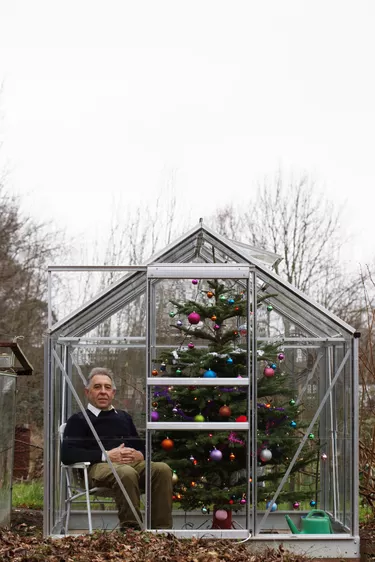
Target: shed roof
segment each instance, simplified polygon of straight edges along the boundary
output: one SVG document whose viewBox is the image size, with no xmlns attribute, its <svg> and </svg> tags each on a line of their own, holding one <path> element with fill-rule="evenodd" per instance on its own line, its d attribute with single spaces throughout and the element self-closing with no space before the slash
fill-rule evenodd
<svg viewBox="0 0 375 562">
<path fill-rule="evenodd" d="M 283 259 L 277 254 L 226 238 L 205 225 L 200 220 L 199 224 L 147 260 L 142 267 L 159 263 L 170 264 L 198 262 L 207 263 L 225 263 L 229 262 L 253 266 L 256 268 L 261 290 L 276 294 L 272 299 L 273 306 L 279 313 L 299 326 L 308 334 L 320 337 L 334 337 L 354 333 L 355 329 L 298 290 L 271 270 Z M 137 270 L 128 273 L 99 293 L 93 298 L 53 325 L 50 331 L 51 335 L 70 337 L 82 337 L 109 318 L 145 291 L 146 285 L 146 272 Z"/>
</svg>

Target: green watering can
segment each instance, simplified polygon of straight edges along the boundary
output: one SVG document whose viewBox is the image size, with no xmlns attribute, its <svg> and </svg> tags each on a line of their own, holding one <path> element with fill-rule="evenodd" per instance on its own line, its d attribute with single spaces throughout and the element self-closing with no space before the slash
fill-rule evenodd
<svg viewBox="0 0 375 562">
<path fill-rule="evenodd" d="M 311 510 L 305 517 L 301 517 L 301 523 L 302 527 L 300 531 L 296 526 L 288 515 L 285 516 L 290 529 L 293 534 L 331 534 L 333 533 L 330 519 L 326 512 L 322 510 Z"/>
</svg>

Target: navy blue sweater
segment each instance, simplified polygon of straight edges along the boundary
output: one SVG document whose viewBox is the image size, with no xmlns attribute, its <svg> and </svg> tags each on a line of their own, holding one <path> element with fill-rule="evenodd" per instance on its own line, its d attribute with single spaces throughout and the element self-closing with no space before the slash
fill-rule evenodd
<svg viewBox="0 0 375 562">
<path fill-rule="evenodd" d="M 130 415 L 125 411 L 113 409 L 109 411 L 101 411 L 99 416 L 95 416 L 90 410 L 86 411 L 102 443 L 105 450 L 109 450 L 118 446 L 122 443 L 127 447 L 133 448 L 144 453 L 144 441 L 140 438 Z M 67 422 L 64 432 L 61 454 L 61 459 L 64 464 L 72 464 L 76 462 L 84 462 L 97 463 L 102 461 L 102 452 L 86 420 L 81 412 L 71 416 Z"/>
</svg>

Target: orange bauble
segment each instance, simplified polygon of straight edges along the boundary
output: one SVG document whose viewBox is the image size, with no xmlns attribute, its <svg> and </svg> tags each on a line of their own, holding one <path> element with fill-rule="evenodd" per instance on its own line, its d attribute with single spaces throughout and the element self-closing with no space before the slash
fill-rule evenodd
<svg viewBox="0 0 375 562">
<path fill-rule="evenodd" d="M 161 444 L 162 448 L 167 451 L 172 449 L 174 447 L 174 443 L 171 439 L 167 438 L 161 442 Z"/>
<path fill-rule="evenodd" d="M 218 316 L 215 315 L 211 316 L 211 320 L 214 321 L 218 320 L 217 319 L 217 317 Z"/>
<path fill-rule="evenodd" d="M 225 405 L 219 409 L 219 414 L 224 417 L 230 417 L 231 415 L 231 411 L 229 407 Z"/>
<path fill-rule="evenodd" d="M 213 296 L 213 292 L 212 291 L 208 291 L 207 293 L 207 297 L 210 298 L 214 297 Z"/>
<path fill-rule="evenodd" d="M 157 376 L 158 374 L 158 372 L 155 368 L 153 371 L 152 369 L 152 374 L 153 376 Z"/>
</svg>

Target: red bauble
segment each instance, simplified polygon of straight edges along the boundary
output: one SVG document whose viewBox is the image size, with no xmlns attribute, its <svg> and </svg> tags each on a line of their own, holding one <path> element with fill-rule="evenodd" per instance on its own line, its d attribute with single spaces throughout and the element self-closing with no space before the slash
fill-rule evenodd
<svg viewBox="0 0 375 562">
<path fill-rule="evenodd" d="M 224 405 L 219 410 L 219 414 L 224 417 L 230 417 L 231 415 L 231 410 L 228 406 Z"/>
<path fill-rule="evenodd" d="M 152 374 L 153 376 L 157 376 L 158 374 L 158 372 L 155 368 L 153 371 L 152 369 Z"/>
<path fill-rule="evenodd" d="M 236 422 L 247 422 L 247 416 L 243 415 L 241 415 L 236 418 Z"/>
<path fill-rule="evenodd" d="M 161 442 L 161 444 L 162 448 L 167 451 L 171 450 L 174 446 L 174 442 L 171 439 L 167 438 Z"/>
<path fill-rule="evenodd" d="M 195 312 L 193 312 L 188 315 L 188 320 L 190 324 L 194 325 L 199 323 L 201 318 L 199 314 Z"/>
</svg>

